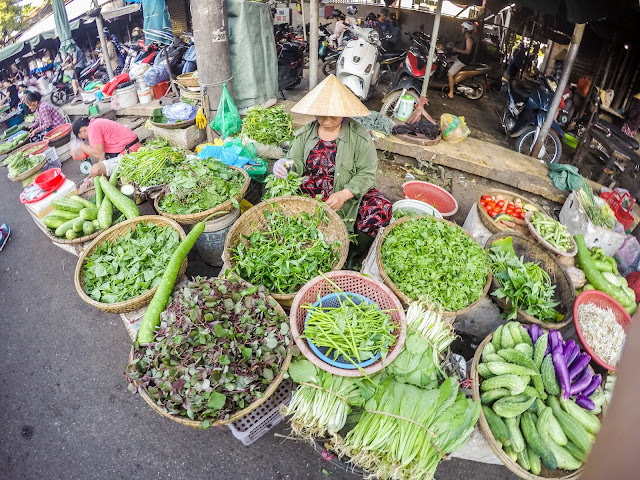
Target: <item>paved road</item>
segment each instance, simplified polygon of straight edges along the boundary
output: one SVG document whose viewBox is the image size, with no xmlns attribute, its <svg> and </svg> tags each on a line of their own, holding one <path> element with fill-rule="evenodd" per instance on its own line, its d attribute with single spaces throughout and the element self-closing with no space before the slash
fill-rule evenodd
<svg viewBox="0 0 640 480">
<path fill-rule="evenodd" d="M 55 246 L 41 233 L 17 199 L 22 187 L 9 181 L 3 168 L 0 172 L 0 221 L 10 224 L 13 234 L 0 256 L 0 480 L 84 479 L 306 479 L 351 479 L 356 477 L 322 460 L 309 445 L 281 439 L 268 434 L 250 447 L 245 447 L 233 438 L 228 429 L 193 430 L 163 418 L 154 412 L 137 396 L 128 392 L 123 373 L 130 347 L 130 340 L 118 316 L 100 312 L 83 303 L 75 291 L 72 277 L 77 258 Z M 493 480 L 514 478 L 504 468 L 457 460 L 442 463 L 438 473 L 438 480 Z M 64 170 L 73 180 L 79 180 L 78 165 L 70 161 L 64 164 Z M 275 431 L 286 435 L 286 425 L 282 424 Z"/>
</svg>

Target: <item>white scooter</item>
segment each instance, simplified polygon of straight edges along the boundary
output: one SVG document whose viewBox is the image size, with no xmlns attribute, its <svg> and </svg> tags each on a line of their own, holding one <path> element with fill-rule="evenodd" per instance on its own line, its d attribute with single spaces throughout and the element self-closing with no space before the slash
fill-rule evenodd
<svg viewBox="0 0 640 480">
<path fill-rule="evenodd" d="M 353 26 L 349 29 L 356 35 L 355 39 L 349 41 L 345 46 L 337 62 L 336 75 L 339 81 L 352 91 L 359 99 L 366 100 L 370 93 L 371 86 L 377 84 L 380 76 L 379 49 L 381 44 L 378 32 L 375 29 Z"/>
</svg>

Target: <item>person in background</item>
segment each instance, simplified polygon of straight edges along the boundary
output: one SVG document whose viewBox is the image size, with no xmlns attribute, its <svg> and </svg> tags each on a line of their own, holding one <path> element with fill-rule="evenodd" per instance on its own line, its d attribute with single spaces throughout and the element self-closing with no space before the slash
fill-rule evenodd
<svg viewBox="0 0 640 480">
<path fill-rule="evenodd" d="M 447 74 L 449 82 L 449 90 L 448 97 L 453 99 L 454 93 L 454 76 L 463 68 L 471 63 L 472 58 L 471 54 L 473 50 L 474 42 L 472 34 L 474 27 L 473 23 L 465 20 L 460 27 L 464 37 L 464 48 L 460 49 L 455 47 L 452 49 L 452 53 L 456 53 L 458 54 L 453 64 L 449 69 Z"/>
<path fill-rule="evenodd" d="M 640 128 L 640 92 L 633 96 L 633 99 L 630 107 L 625 116 L 625 122 L 621 128 L 624 133 L 631 138 L 635 138 Z"/>
<path fill-rule="evenodd" d="M 68 68 L 72 68 L 74 73 L 72 84 L 75 97 L 76 95 L 75 103 L 81 102 L 82 100 L 80 96 L 80 86 L 79 81 L 82 70 L 86 67 L 86 57 L 84 52 L 77 44 L 75 49 L 67 58 L 63 63 L 61 67 L 63 69 Z"/>
<path fill-rule="evenodd" d="M 378 22 L 377 30 L 379 31 L 381 39 L 387 35 L 387 34 L 391 35 L 392 23 L 389 17 L 389 10 L 386 8 L 382 8 L 377 18 L 377 24 Z"/>
<path fill-rule="evenodd" d="M 121 69 L 121 68 L 118 56 L 116 52 L 116 49 L 112 41 L 107 38 L 106 43 L 107 58 L 105 58 L 101 48 L 101 44 L 99 41 L 96 46 L 96 50 L 101 53 L 98 53 L 105 63 L 109 60 L 114 75 L 117 75 Z"/>
<path fill-rule="evenodd" d="M 398 23 L 397 17 L 395 13 L 390 13 L 391 29 L 391 37 L 388 41 L 388 51 L 392 51 L 396 50 L 400 35 L 400 27 Z"/>
<path fill-rule="evenodd" d="M 31 142 L 36 142 L 41 141 L 46 133 L 56 127 L 66 123 L 64 119 L 57 109 L 47 102 L 42 101 L 42 96 L 37 92 L 28 92 L 25 96 L 25 102 L 31 112 L 35 114 L 35 120 L 29 131 Z"/>
<path fill-rule="evenodd" d="M 20 101 L 19 100 L 17 87 L 8 80 L 3 80 L 2 85 L 6 95 L 2 101 L 2 105 L 9 105 L 11 110 L 15 109 L 19 105 Z"/>
<path fill-rule="evenodd" d="M 73 122 L 72 129 L 74 135 L 79 139 L 88 141 L 90 143 L 78 142 L 71 152 L 74 160 L 79 161 L 90 156 L 100 161 L 91 168 L 89 178 L 101 175 L 111 176 L 120 162 L 119 155 L 130 152 L 136 152 L 140 147 L 140 142 L 136 134 L 126 126 L 111 120 L 98 118 L 91 120 L 87 117 L 81 117 Z"/>
<path fill-rule="evenodd" d="M 10 235 L 10 229 L 8 225 L 3 223 L 0 227 L 0 252 L 3 249 Z"/>
<path fill-rule="evenodd" d="M 333 34 L 329 37 L 332 44 L 336 49 L 341 46 L 343 41 L 344 33 L 349 29 L 349 24 L 344 14 L 340 13 L 336 17 L 337 19 Z"/>
</svg>

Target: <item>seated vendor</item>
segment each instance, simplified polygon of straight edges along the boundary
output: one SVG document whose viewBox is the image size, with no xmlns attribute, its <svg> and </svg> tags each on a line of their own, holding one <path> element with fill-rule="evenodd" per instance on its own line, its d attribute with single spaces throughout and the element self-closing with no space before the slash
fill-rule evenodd
<svg viewBox="0 0 640 480">
<path fill-rule="evenodd" d="M 41 100 L 42 96 L 37 92 L 29 92 L 24 95 L 24 100 L 30 112 L 35 113 L 35 120 L 30 129 L 29 134 L 32 142 L 36 142 L 41 141 L 46 133 L 55 128 L 66 123 L 63 117 L 57 109 L 52 105 Z"/>
<path fill-rule="evenodd" d="M 370 135 L 360 124 L 348 117 L 369 116 L 369 111 L 334 75 L 330 75 L 296 104 L 290 111 L 297 113 L 313 115 L 317 118 L 298 130 L 287 158 L 275 162 L 273 173 L 280 178 L 286 177 L 289 169 L 300 175 L 308 176 L 301 187 L 303 193 L 314 197 L 319 194 L 324 202 L 341 216 L 349 231 L 357 234 L 357 246 L 351 248 L 356 257 L 366 253 L 379 229 L 389 224 L 392 214 L 392 203 L 374 188 L 378 160 L 375 146 Z"/>
<path fill-rule="evenodd" d="M 72 152 L 73 159 L 79 161 L 88 155 L 101 161 L 92 167 L 88 177 L 93 177 L 101 175 L 111 176 L 119 162 L 119 155 L 130 152 L 136 152 L 140 147 L 140 142 L 136 134 L 126 126 L 111 120 L 98 118 L 90 120 L 87 116 L 73 121 L 72 130 L 77 139 L 88 140 L 89 144 L 78 142 L 77 148 L 80 152 Z"/>
</svg>

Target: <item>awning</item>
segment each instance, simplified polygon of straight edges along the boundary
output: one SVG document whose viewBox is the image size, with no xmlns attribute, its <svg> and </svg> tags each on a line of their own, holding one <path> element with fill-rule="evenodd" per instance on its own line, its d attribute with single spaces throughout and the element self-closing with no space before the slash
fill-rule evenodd
<svg viewBox="0 0 640 480">
<path fill-rule="evenodd" d="M 142 0 L 143 12 L 144 17 L 143 28 L 145 35 L 145 46 L 153 43 L 157 45 L 170 45 L 173 41 L 173 36 L 171 22 L 169 16 L 168 9 L 164 0 Z"/>
<path fill-rule="evenodd" d="M 76 49 L 76 44 L 71 35 L 71 30 L 67 13 L 63 0 L 52 0 L 53 9 L 54 15 L 55 29 L 58 34 L 60 42 L 60 50 L 66 54 L 70 53 Z"/>
<path fill-rule="evenodd" d="M 104 20 L 110 20 L 126 15 L 132 14 L 140 11 L 142 8 L 141 4 L 137 3 L 138 4 L 133 4 L 129 5 L 119 8 L 111 10 L 106 11 L 102 10 L 102 16 Z"/>
<path fill-rule="evenodd" d="M 11 58 L 20 56 L 30 51 L 31 48 L 28 43 L 22 42 L 17 42 L 6 47 L 0 50 L 0 62 Z"/>
</svg>

